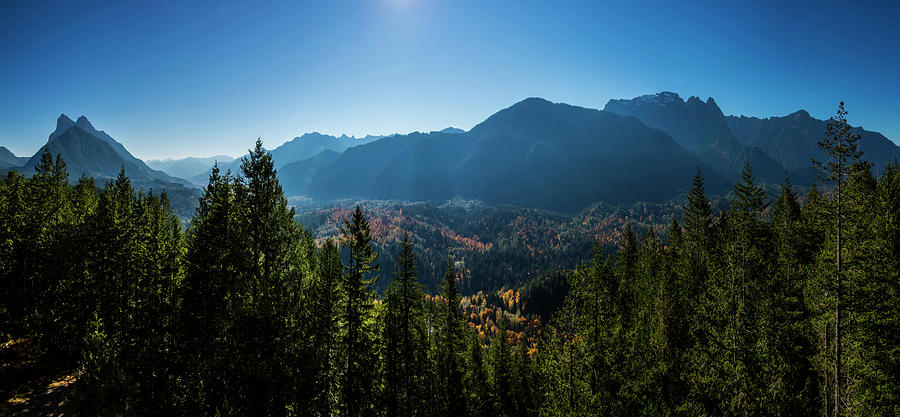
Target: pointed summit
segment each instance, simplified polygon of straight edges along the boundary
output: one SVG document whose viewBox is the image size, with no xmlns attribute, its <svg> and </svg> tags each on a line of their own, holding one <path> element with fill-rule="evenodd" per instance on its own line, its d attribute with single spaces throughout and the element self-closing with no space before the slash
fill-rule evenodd
<svg viewBox="0 0 900 417">
<path fill-rule="evenodd" d="M 61 114 L 57 120 L 57 125 L 56 130 L 61 133 L 67 129 L 75 124 L 67 115 Z"/>
<path fill-rule="evenodd" d="M 102 131 L 97 131 L 84 115 L 79 117 L 75 123 L 63 113 L 58 117 L 56 130 L 50 134 L 48 142 L 26 161 L 20 165 L 24 173 L 34 172 L 35 168 L 40 162 L 45 148 L 50 150 L 52 155 L 61 155 L 66 163 L 71 180 L 77 180 L 81 173 L 101 179 L 115 178 L 123 166 L 132 180 L 191 185 L 188 181 L 173 177 L 161 172 L 150 169 L 144 162 L 130 154 L 123 145 Z"/>
<path fill-rule="evenodd" d="M 62 114 L 58 117 L 55 131 L 50 134 L 48 141 L 49 142 L 59 136 L 67 130 L 73 126 L 75 126 L 75 122 L 73 122 L 66 114 Z"/>
<path fill-rule="evenodd" d="M 720 108 L 712 97 L 708 97 L 708 98 L 705 104 L 708 110 L 709 111 L 715 114 L 724 116 Z"/>
<path fill-rule="evenodd" d="M 92 133 L 96 132 L 96 130 L 92 125 L 90 121 L 83 115 L 76 120 L 75 124 L 85 130 Z"/>
</svg>

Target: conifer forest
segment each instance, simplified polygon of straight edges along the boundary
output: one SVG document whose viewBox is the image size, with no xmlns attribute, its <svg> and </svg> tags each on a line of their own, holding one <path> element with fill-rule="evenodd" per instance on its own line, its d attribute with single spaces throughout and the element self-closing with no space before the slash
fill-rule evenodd
<svg viewBox="0 0 900 417">
<path fill-rule="evenodd" d="M 576 268 L 532 280 L 504 296 L 474 294 L 459 287 L 462 264 L 452 257 L 440 261 L 441 281 L 428 290 L 420 278 L 416 235 L 404 234 L 395 253 L 380 253 L 374 244 L 369 217 L 359 205 L 345 214 L 336 236 L 318 240 L 299 220 L 283 191 L 270 153 L 258 141 L 236 172 L 213 168 L 192 217 L 181 223 L 166 193 L 133 185 L 123 169 L 117 179 L 101 183 L 87 176 L 71 179 L 64 159 L 45 150 L 31 177 L 12 171 L 0 182 L 0 327 L 5 345 L 19 344 L 41 366 L 72 371 L 73 382 L 63 402 L 66 415 L 104 416 L 646 416 L 900 416 L 900 167 L 896 162 L 876 169 L 859 150 L 841 105 L 819 145 L 823 153 L 809 163 L 819 174 L 812 187 L 795 187 L 787 178 L 776 188 L 759 180 L 748 162 L 721 209 L 712 206 L 699 168 L 685 200 L 663 229 L 637 228 L 626 222 L 615 245 L 594 245 Z M 521 291 L 533 295 L 524 307 L 511 309 Z M 485 296 L 508 308 L 489 308 Z M 389 255 L 392 268 L 383 268 L 380 261 Z"/>
</svg>

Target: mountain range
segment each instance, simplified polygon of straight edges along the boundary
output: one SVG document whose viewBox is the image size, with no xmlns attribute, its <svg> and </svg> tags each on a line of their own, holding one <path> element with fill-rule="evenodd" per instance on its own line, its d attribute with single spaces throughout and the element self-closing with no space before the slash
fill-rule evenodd
<svg viewBox="0 0 900 417">
<path fill-rule="evenodd" d="M 630 100 L 610 100 L 603 109 L 617 114 L 634 117 L 649 126 L 666 132 L 680 145 L 719 175 L 732 182 L 739 178 L 741 170 L 746 162 L 750 162 L 756 174 L 765 181 L 776 182 L 784 178 L 785 168 L 761 149 L 743 144 L 735 138 L 730 130 L 725 117 L 713 99 L 709 98 L 705 102 L 694 96 L 685 101 L 677 93 L 663 92 L 658 94 L 641 96 Z"/>
<path fill-rule="evenodd" d="M 168 174 L 182 178 L 190 178 L 208 172 L 209 168 L 218 162 L 223 163 L 233 162 L 235 158 L 225 155 L 218 155 L 210 157 L 189 157 L 178 159 L 169 158 L 160 160 L 161 159 L 146 160 L 148 166 L 154 169 L 162 171 Z"/>
<path fill-rule="evenodd" d="M 307 189 L 284 188 L 290 194 L 304 194 L 322 200 L 345 198 L 416 200 L 445 200 L 458 196 L 498 204 L 509 204 L 566 211 L 580 209 L 595 201 L 617 202 L 666 199 L 688 186 L 699 161 L 680 147 L 665 133 L 648 127 L 634 119 L 602 111 L 554 103 L 538 98 L 530 98 L 498 112 L 462 135 L 436 132 L 399 135 L 349 149 L 328 164 L 305 163 L 307 173 L 319 165 Z M 724 184 L 722 180 L 711 175 L 710 182 Z"/>
<path fill-rule="evenodd" d="M 487 202 L 572 212 L 596 202 L 620 203 L 667 200 L 686 190 L 697 167 L 702 170 L 709 192 L 725 192 L 737 179 L 745 163 L 749 162 L 763 182 L 780 183 L 787 173 L 795 183 L 806 184 L 814 178 L 808 158 L 821 155 L 817 143 L 823 136 L 827 122 L 813 118 L 802 110 L 783 117 L 758 118 L 724 115 L 714 99 L 682 98 L 676 93 L 666 92 L 623 100 L 610 100 L 601 111 L 531 97 L 495 113 L 468 131 L 452 128 L 431 132 L 362 137 L 332 136 L 315 132 L 302 135 L 270 150 L 286 194 L 300 196 L 322 201 L 338 199 L 390 199 L 412 201 L 441 201 L 459 197 Z M 212 164 L 239 174 L 241 160 L 225 156 L 143 161 L 130 154 L 121 143 L 96 128 L 83 116 L 74 121 L 61 114 L 46 144 L 30 158 L 18 157 L 0 146 L 0 169 L 16 169 L 25 173 L 33 172 L 44 148 L 62 155 L 74 180 L 82 173 L 102 179 L 114 178 L 122 167 L 137 184 L 199 187 L 205 184 Z M 877 169 L 900 157 L 900 148 L 881 134 L 854 127 L 853 132 L 860 135 L 859 148 Z"/>
<path fill-rule="evenodd" d="M 338 137 L 312 132 L 292 139 L 270 151 L 277 170 L 292 162 L 307 159 L 326 151 L 331 151 L 340 153 L 352 147 L 376 141 L 384 137 L 370 135 L 360 138 L 344 135 Z M 241 157 L 226 163 L 219 162 L 218 167 L 223 172 L 230 170 L 234 173 L 240 173 Z M 206 170 L 188 179 L 199 185 L 206 185 L 213 164 L 209 164 Z"/>
<path fill-rule="evenodd" d="M 790 172 L 801 172 L 810 170 L 810 157 L 824 158 L 824 156 L 817 143 L 824 137 L 828 121 L 814 119 L 803 109 L 789 115 L 781 117 L 760 118 L 740 116 L 741 117 L 730 116 L 726 118 L 729 128 L 743 144 L 761 149 L 780 163 Z M 896 159 L 900 159 L 900 148 L 882 134 L 865 130 L 860 127 L 854 127 L 850 133 L 861 136 L 857 143 L 858 149 L 863 152 L 863 158 L 873 163 L 875 169 L 879 171 Z"/>
</svg>

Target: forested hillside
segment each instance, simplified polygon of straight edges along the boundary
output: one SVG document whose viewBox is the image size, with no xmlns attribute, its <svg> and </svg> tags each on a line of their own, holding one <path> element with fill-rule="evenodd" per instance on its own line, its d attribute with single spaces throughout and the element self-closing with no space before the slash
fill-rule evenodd
<svg viewBox="0 0 900 417">
<path fill-rule="evenodd" d="M 452 256 L 458 264 L 461 293 L 468 294 L 480 291 L 492 291 L 504 286 L 511 288 L 517 287 L 542 274 L 557 271 L 571 271 L 590 259 L 591 248 L 596 245 L 612 252 L 620 239 L 626 222 L 642 235 L 651 229 L 664 237 L 667 233 L 667 227 L 681 205 L 681 199 L 660 203 L 637 203 L 625 205 L 596 204 L 575 214 L 564 214 L 550 211 L 512 206 L 491 206 L 480 202 L 456 199 L 440 204 L 421 202 L 407 203 L 394 201 L 350 200 L 329 204 L 296 202 L 297 218 L 321 245 L 327 238 L 339 238 L 339 226 L 357 204 L 362 207 L 370 221 L 374 247 L 382 253 L 379 263 L 384 270 L 393 271 L 404 233 L 409 233 L 414 244 L 420 280 L 428 291 L 436 291 L 443 276 L 447 257 Z M 718 198 L 714 203 L 719 211 L 728 203 Z M 382 289 L 387 283 L 382 282 L 375 286 Z M 690 184 L 690 177 L 684 183 Z"/>
<path fill-rule="evenodd" d="M 772 202 L 746 164 L 728 210 L 714 216 L 699 170 L 680 216 L 670 218 L 665 240 L 658 229 L 623 223 L 615 250 L 580 248 L 591 261 L 561 275 L 540 277 L 522 288 L 461 295 L 467 261 L 447 256 L 441 281 L 432 292 L 421 285 L 421 257 L 407 229 L 428 207 L 402 209 L 413 214 L 389 227 L 360 208 L 331 211 L 337 232 L 317 241 L 289 208 L 270 156 L 259 143 L 242 165 L 242 178 L 213 170 L 189 229 L 181 229 L 165 194 L 136 192 L 125 175 L 99 189 L 86 176 L 71 186 L 63 159 L 44 153 L 31 179 L 10 172 L 0 185 L 0 320 L 5 338 L 32 340 L 36 361 L 77 369 L 75 386 L 63 407 L 75 415 L 730 415 L 896 415 L 900 402 L 900 275 L 900 166 L 894 162 L 877 177 L 860 157 L 841 109 L 821 145 L 827 157 L 815 165 L 831 184 L 824 193 L 813 187 L 802 205 L 787 179 Z M 385 233 L 398 235 L 399 244 L 390 255 L 376 249 L 375 238 Z M 528 314 L 529 302 L 543 315 Z M 389 270 L 381 261 L 393 256 Z"/>
</svg>

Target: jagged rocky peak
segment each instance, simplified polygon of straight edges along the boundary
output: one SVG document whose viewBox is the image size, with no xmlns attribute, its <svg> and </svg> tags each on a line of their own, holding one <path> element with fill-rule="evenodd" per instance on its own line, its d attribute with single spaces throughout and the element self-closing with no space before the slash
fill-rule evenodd
<svg viewBox="0 0 900 417">
<path fill-rule="evenodd" d="M 75 122 L 73 122 L 66 114 L 62 114 L 58 117 L 55 131 L 50 134 L 48 139 L 48 143 L 60 135 L 73 126 L 75 126 Z"/>
<path fill-rule="evenodd" d="M 705 103 L 705 107 L 711 112 L 724 118 L 724 114 L 722 112 L 720 108 L 712 97 L 708 97 L 706 102 Z"/>
<path fill-rule="evenodd" d="M 83 115 L 79 117 L 75 123 L 76 125 L 89 132 L 91 132 L 95 131 L 95 130 L 90 121 Z"/>
<path fill-rule="evenodd" d="M 685 102 L 688 104 L 704 104 L 702 100 L 698 99 L 700 98 L 696 96 L 692 96 Z"/>
<path fill-rule="evenodd" d="M 668 91 L 664 91 L 656 94 L 646 95 L 633 98 L 633 101 L 639 105 L 647 104 L 658 105 L 665 105 L 683 101 L 680 96 L 676 93 Z M 621 101 L 627 101 L 626 99 Z"/>
<path fill-rule="evenodd" d="M 61 113 L 57 120 L 57 124 L 56 131 L 63 131 L 76 124 L 66 115 Z"/>
</svg>

